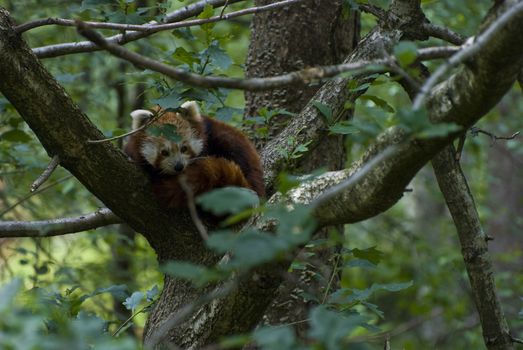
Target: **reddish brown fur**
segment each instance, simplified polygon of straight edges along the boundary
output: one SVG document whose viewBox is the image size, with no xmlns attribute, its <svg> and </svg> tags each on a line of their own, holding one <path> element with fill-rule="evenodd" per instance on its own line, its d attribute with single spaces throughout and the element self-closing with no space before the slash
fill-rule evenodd
<svg viewBox="0 0 523 350">
<path fill-rule="evenodd" d="M 196 123 L 194 121 L 189 124 L 187 120 L 179 121 L 182 117 L 176 113 L 168 112 L 158 119 L 155 124 L 169 123 L 184 127 L 191 127 L 204 143 L 203 151 L 195 157 L 205 157 L 192 162 L 182 171 L 195 196 L 216 188 L 228 186 L 238 186 L 252 189 L 262 198 L 265 194 L 263 179 L 263 173 L 260 158 L 251 142 L 238 130 L 222 122 L 203 116 L 202 122 Z M 172 208 L 179 208 L 186 205 L 186 196 L 178 181 L 179 174 L 171 175 L 165 175 L 159 174 L 158 169 L 146 162 L 140 152 L 141 144 L 147 135 L 144 130 L 131 135 L 124 149 L 131 159 L 138 163 L 150 173 L 153 186 L 153 190 L 155 194 L 165 206 Z"/>
<path fill-rule="evenodd" d="M 188 166 L 183 172 L 193 192 L 194 196 L 201 194 L 216 188 L 227 186 L 234 186 L 251 188 L 237 164 L 223 158 L 207 157 L 196 161 Z M 178 180 L 179 175 L 173 175 L 157 178 L 153 183 L 153 191 L 162 204 L 167 207 L 174 208 L 179 208 L 186 205 L 187 197 Z"/>
</svg>

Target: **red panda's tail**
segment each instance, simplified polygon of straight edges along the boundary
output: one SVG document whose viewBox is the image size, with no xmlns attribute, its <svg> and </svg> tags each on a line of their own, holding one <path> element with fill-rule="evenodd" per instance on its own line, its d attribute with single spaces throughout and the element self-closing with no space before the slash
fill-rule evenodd
<svg viewBox="0 0 523 350">
<path fill-rule="evenodd" d="M 207 157 L 196 160 L 185 168 L 184 172 L 187 181 L 195 196 L 217 188 L 229 186 L 237 186 L 252 189 L 240 168 L 237 164 L 224 158 L 211 157 Z M 187 197 L 179 182 L 178 176 L 173 176 L 159 179 L 153 183 L 153 189 L 156 195 L 165 206 L 172 208 L 180 208 L 186 206 Z"/>
</svg>

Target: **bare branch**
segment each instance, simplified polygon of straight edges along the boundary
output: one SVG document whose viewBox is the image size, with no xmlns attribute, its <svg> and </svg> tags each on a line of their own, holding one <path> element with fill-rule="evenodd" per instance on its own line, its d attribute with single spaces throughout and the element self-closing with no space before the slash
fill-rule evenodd
<svg viewBox="0 0 523 350">
<path fill-rule="evenodd" d="M 89 41 L 66 43 L 46 46 L 32 49 L 38 58 L 47 58 L 60 56 L 69 54 L 98 51 L 101 50 L 97 45 Z M 197 15 L 203 10 L 206 5 L 211 5 L 215 8 L 223 5 L 227 0 L 201 0 L 193 4 L 184 7 L 169 14 L 165 18 L 165 22 L 168 23 L 178 22 L 193 16 Z M 148 36 L 154 33 L 147 33 L 135 31 L 124 33 L 105 38 L 106 40 L 112 43 L 122 45 Z M 229 0 L 229 3 L 236 3 L 244 0 Z M 158 23 L 153 21 L 150 24 Z"/>
<path fill-rule="evenodd" d="M 419 49 L 417 52 L 417 58 L 419 61 L 423 61 L 435 59 L 441 59 L 450 57 L 462 49 L 460 46 L 442 46 L 440 47 L 431 47 Z"/>
<path fill-rule="evenodd" d="M 334 76 L 344 72 L 365 70 L 366 71 L 386 71 L 385 67 L 391 64 L 392 59 L 382 59 L 371 61 L 361 61 L 336 65 L 309 68 L 281 75 L 263 78 L 253 78 L 247 79 L 207 76 L 202 76 L 169 66 L 128 50 L 121 46 L 108 42 L 97 32 L 89 28 L 83 23 L 79 21 L 78 26 L 79 33 L 109 52 L 114 55 L 130 62 L 135 65 L 153 70 L 168 76 L 173 79 L 195 86 L 206 88 L 214 88 L 219 87 L 255 91 L 267 90 L 290 85 L 304 85 L 313 81 Z"/>
<path fill-rule="evenodd" d="M 492 142 L 494 142 L 498 140 L 511 140 L 519 136 L 520 132 L 518 131 L 514 133 L 510 136 L 498 136 L 490 132 L 484 130 L 477 127 L 473 127 L 469 130 L 473 136 L 477 136 L 480 133 L 484 134 L 490 137 Z"/>
<path fill-rule="evenodd" d="M 455 152 L 454 147 L 448 146 L 434 158 L 432 162 L 440 189 L 444 196 L 458 233 L 465 264 L 471 285 L 471 290 L 480 318 L 485 343 L 489 349 L 512 349 L 512 343 L 507 322 L 504 316 L 495 285 L 492 262 L 488 252 L 487 237 L 482 228 L 476 206 L 465 177 L 458 162 L 454 158 Z"/>
<path fill-rule="evenodd" d="M 372 14 L 376 17 L 381 20 L 386 18 L 387 14 L 387 12 L 381 8 L 377 6 L 370 4 L 357 3 L 358 7 L 361 11 Z"/>
<path fill-rule="evenodd" d="M 256 13 L 268 11 L 295 4 L 307 0 L 284 0 L 279 2 L 274 3 L 263 6 L 254 7 L 232 12 L 228 14 L 223 14 L 224 7 L 221 15 L 203 19 L 197 19 L 174 23 L 158 24 L 155 22 L 142 25 L 103 22 L 85 21 L 84 23 L 91 28 L 104 29 L 109 29 L 123 31 L 134 31 L 146 33 L 148 35 L 162 31 L 211 23 Z M 62 18 L 48 18 L 46 19 L 41 19 L 26 23 L 15 27 L 15 32 L 20 33 L 39 27 L 49 25 L 72 26 L 76 26 L 77 20 L 66 19 Z"/>
<path fill-rule="evenodd" d="M 29 191 L 33 192 L 37 190 L 52 174 L 59 164 L 60 161 L 58 156 L 56 154 L 52 159 L 48 166 L 45 170 L 32 184 Z"/>
<path fill-rule="evenodd" d="M 464 61 L 480 51 L 490 40 L 496 34 L 508 23 L 523 10 L 523 3 L 518 3 L 510 8 L 492 23 L 486 30 L 473 40 L 471 40 L 463 45 L 461 50 L 454 55 L 446 62 L 437 69 L 434 73 L 425 83 L 416 97 L 413 104 L 413 109 L 419 109 L 424 103 L 431 90 L 438 82 L 448 70 Z"/>
<path fill-rule="evenodd" d="M 27 195 L 21 198 L 16 202 L 7 208 L 0 212 L 0 217 L 2 217 L 7 213 L 22 203 L 26 201 L 32 197 L 49 189 L 73 177 L 72 175 L 68 175 L 46 186 L 32 192 L 31 192 Z"/>
<path fill-rule="evenodd" d="M 114 224 L 122 223 L 122 220 L 119 218 L 107 208 L 103 208 L 93 213 L 76 217 L 64 218 L 49 220 L 27 222 L 15 221 L 8 221 L 0 222 L 0 237 L 48 237 L 80 232 Z"/>
<path fill-rule="evenodd" d="M 430 23 L 423 23 L 422 28 L 427 34 L 433 37 L 441 39 L 451 43 L 455 45 L 461 45 L 465 42 L 466 38 L 460 34 L 446 27 L 441 26 Z"/>
</svg>

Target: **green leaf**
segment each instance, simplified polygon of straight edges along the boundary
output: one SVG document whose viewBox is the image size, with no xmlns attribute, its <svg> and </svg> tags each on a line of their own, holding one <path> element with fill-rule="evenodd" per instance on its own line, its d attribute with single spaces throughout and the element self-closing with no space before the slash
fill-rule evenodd
<svg viewBox="0 0 523 350">
<path fill-rule="evenodd" d="M 338 134 L 347 135 L 357 133 L 361 131 L 358 128 L 354 126 L 352 122 L 347 120 L 343 120 L 343 121 L 337 123 L 329 127 L 329 129 L 330 133 L 334 134 Z"/>
<path fill-rule="evenodd" d="M 82 302 L 94 296 L 96 296 L 105 293 L 109 293 L 115 297 L 119 299 L 123 299 L 127 297 L 128 295 L 128 287 L 124 284 L 120 284 L 122 285 L 114 285 L 104 288 L 99 288 L 92 292 L 88 294 L 82 296 L 78 299 Z"/>
<path fill-rule="evenodd" d="M 206 4 L 203 10 L 198 16 L 199 19 L 207 19 L 213 16 L 214 12 L 213 6 L 210 4 Z"/>
<path fill-rule="evenodd" d="M 180 62 L 185 63 L 189 65 L 189 67 L 192 67 L 192 64 L 200 62 L 199 58 L 195 57 L 195 55 L 189 52 L 182 47 L 178 47 L 175 51 L 172 56 L 173 58 L 174 59 Z"/>
<path fill-rule="evenodd" d="M 371 288 L 374 290 L 372 291 L 381 290 L 386 290 L 391 292 L 395 292 L 403 290 L 408 288 L 412 286 L 413 285 L 413 281 L 408 281 L 410 282 L 400 283 L 379 284 L 373 284 Z"/>
<path fill-rule="evenodd" d="M 347 86 L 349 90 L 349 92 L 355 92 L 367 90 L 371 85 L 371 83 L 370 82 L 359 84 L 360 83 L 356 80 L 350 80 Z"/>
<path fill-rule="evenodd" d="M 253 335 L 253 338 L 258 345 L 262 347 L 262 349 L 290 349 L 296 345 L 296 337 L 294 331 L 291 326 L 283 325 L 285 326 L 273 327 L 263 327 L 256 330 Z"/>
<path fill-rule="evenodd" d="M 325 118 L 328 124 L 329 122 L 329 125 L 332 121 L 332 111 L 331 107 L 318 101 L 314 100 L 313 99 L 312 103 L 314 107 L 318 109 L 318 110 Z"/>
<path fill-rule="evenodd" d="M 208 57 L 212 65 L 221 69 L 221 70 L 225 70 L 229 68 L 232 64 L 232 60 L 228 54 L 224 50 L 219 47 L 219 42 L 215 39 L 210 45 L 204 52 L 203 56 L 206 58 Z"/>
<path fill-rule="evenodd" d="M 132 313 L 134 313 L 136 309 L 144 298 L 144 292 L 134 291 L 131 296 L 127 298 L 126 299 L 123 303 L 123 304 L 127 309 L 132 311 Z"/>
<path fill-rule="evenodd" d="M 223 273 L 213 269 L 205 267 L 206 266 L 197 265 L 187 262 L 175 261 L 171 261 L 161 266 L 161 271 L 172 276 L 190 281 L 198 287 L 204 286 L 210 282 L 218 281 L 224 278 L 226 276 Z"/>
<path fill-rule="evenodd" d="M 394 47 L 393 53 L 399 62 L 402 67 L 406 67 L 415 61 L 417 56 L 417 46 L 413 42 L 407 41 L 402 41 Z"/>
<path fill-rule="evenodd" d="M 352 249 L 352 253 L 355 258 L 357 258 L 369 261 L 374 264 L 377 265 L 382 259 L 384 255 L 382 252 L 375 248 L 377 247 L 375 246 L 369 248 L 361 250 L 357 248 Z"/>
<path fill-rule="evenodd" d="M 90 9 L 97 9 L 101 6 L 106 5 L 116 4 L 118 3 L 114 0 L 83 0 L 81 4 L 81 10 Z"/>
<path fill-rule="evenodd" d="M 318 306 L 311 311 L 310 316 L 310 324 L 309 337 L 316 340 L 328 350 L 338 350 L 347 349 L 347 345 L 342 341 L 346 338 L 358 327 L 363 327 L 367 328 L 367 319 L 359 314 L 351 314 L 347 315 L 329 310 L 324 306 Z"/>
<path fill-rule="evenodd" d="M 28 143 L 27 142 L 31 141 L 31 137 L 26 133 L 23 131 L 19 129 L 12 129 L 0 135 L 0 140 L 12 142 Z"/>
<path fill-rule="evenodd" d="M 345 263 L 344 267 L 351 268 L 355 268 L 353 267 L 360 268 L 376 268 L 376 265 L 367 260 L 363 259 L 352 259 Z"/>
<path fill-rule="evenodd" d="M 157 99 L 152 99 L 151 102 L 160 106 L 165 109 L 168 108 L 176 108 L 180 106 L 181 106 L 183 97 L 182 97 L 180 93 L 173 89 L 169 91 L 169 93 Z"/>
<path fill-rule="evenodd" d="M 220 120 L 223 121 L 231 121 L 235 115 L 240 115 L 240 117 L 243 113 L 243 109 L 238 108 L 226 107 L 221 107 L 216 110 L 215 117 Z"/>
<path fill-rule="evenodd" d="M 300 185 L 302 181 L 301 181 L 299 176 L 295 176 L 287 173 L 285 172 L 281 172 L 278 176 L 277 182 L 278 184 L 278 191 L 283 194 L 285 194 L 290 190 Z"/>
<path fill-rule="evenodd" d="M 232 335 L 234 336 L 229 336 L 225 338 L 220 339 L 218 344 L 220 349 L 238 349 L 242 348 L 247 344 L 251 342 L 251 337 L 248 335 Z"/>
<path fill-rule="evenodd" d="M 196 40 L 196 39 L 191 30 L 189 27 L 184 27 L 186 28 L 179 28 L 175 30 L 172 31 L 172 33 L 175 37 L 179 39 L 183 39 L 189 41 L 189 42 L 192 41 Z"/>
<path fill-rule="evenodd" d="M 196 202 L 205 210 L 219 216 L 227 214 L 231 214 L 238 213 L 243 210 L 259 205 L 259 199 L 257 195 L 254 191 L 245 188 L 237 187 L 224 187 L 203 194 L 197 197 Z"/>
<path fill-rule="evenodd" d="M 0 313 L 10 308 L 17 294 L 20 290 L 22 286 L 22 280 L 17 278 L 8 283 L 4 284 L 0 289 Z"/>
<path fill-rule="evenodd" d="M 159 294 L 159 289 L 157 285 L 154 285 L 151 289 L 146 292 L 146 300 L 149 302 L 153 301 L 155 297 Z"/>
<path fill-rule="evenodd" d="M 147 129 L 148 133 L 154 136 L 161 137 L 163 137 L 173 142 L 178 142 L 182 141 L 182 136 L 177 133 L 177 129 L 175 125 L 171 124 L 164 124 L 160 125 L 153 125 L 148 127 Z"/>
<path fill-rule="evenodd" d="M 435 124 L 432 124 L 419 133 L 415 135 L 420 138 L 425 138 L 444 137 L 451 133 L 458 131 L 462 129 L 462 127 L 454 123 L 439 123 Z"/>
<path fill-rule="evenodd" d="M 389 113 L 394 113 L 395 111 L 393 107 L 388 104 L 388 102 L 376 96 L 372 95 L 363 95 L 359 97 L 359 99 L 364 100 L 369 100 L 373 102 L 376 106 Z"/>
<path fill-rule="evenodd" d="M 231 252 L 232 257 L 225 267 L 236 269 L 236 268 L 245 269 L 262 264 L 275 259 L 279 254 L 288 250 L 290 246 L 286 240 L 267 233 L 255 230 L 251 230 L 238 234 L 228 231 L 213 233 L 206 242 L 208 247 L 220 253 Z"/>
</svg>

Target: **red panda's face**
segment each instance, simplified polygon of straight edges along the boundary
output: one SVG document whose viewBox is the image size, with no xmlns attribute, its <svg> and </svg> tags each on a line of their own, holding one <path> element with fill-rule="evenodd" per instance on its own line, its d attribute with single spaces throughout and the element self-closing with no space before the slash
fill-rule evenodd
<svg viewBox="0 0 523 350">
<path fill-rule="evenodd" d="M 181 105 L 183 111 L 179 113 L 171 111 L 163 111 L 159 108 L 154 109 L 156 113 L 161 113 L 147 128 L 143 133 L 143 138 L 139 150 L 144 159 L 155 169 L 164 174 L 175 174 L 183 171 L 188 164 L 202 153 L 204 146 L 204 141 L 202 137 L 203 131 L 203 120 L 196 102 L 192 101 L 188 101 Z M 150 118 L 154 117 L 154 113 L 147 110 L 136 110 L 131 113 L 133 120 L 133 129 L 135 130 L 143 126 Z"/>
<path fill-rule="evenodd" d="M 162 174 L 175 174 L 183 171 L 188 164 L 201 153 L 203 146 L 203 140 L 194 137 L 190 138 L 184 138 L 180 141 L 176 142 L 165 139 L 167 138 L 161 137 L 147 136 L 142 143 L 141 152 L 144 159 Z"/>
</svg>

